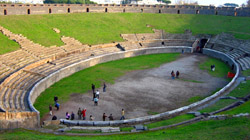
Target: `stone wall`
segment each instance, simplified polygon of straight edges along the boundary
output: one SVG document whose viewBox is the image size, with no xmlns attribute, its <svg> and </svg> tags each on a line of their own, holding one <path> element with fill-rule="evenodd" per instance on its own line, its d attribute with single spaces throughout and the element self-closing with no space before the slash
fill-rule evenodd
<svg viewBox="0 0 250 140">
<path fill-rule="evenodd" d="M 6 129 L 23 128 L 36 128 L 40 126 L 40 117 L 39 112 L 0 112 L 0 130 L 2 129 Z"/>
<path fill-rule="evenodd" d="M 134 13 L 158 13 L 181 14 L 194 14 L 213 15 L 236 16 L 245 16 L 249 17 L 250 15 L 250 9 L 248 8 L 237 8 L 239 9 L 225 7 L 219 8 L 211 6 L 197 6 L 175 5 L 168 5 L 164 6 L 160 5 L 117 5 L 109 4 L 111 5 L 105 4 L 92 4 L 88 5 L 88 4 L 84 5 L 80 4 L 36 4 L 32 5 L 28 4 L 24 5 L 25 4 L 0 4 L 0 15 L 24 15 L 33 14 L 31 15 L 38 14 L 50 14 L 73 13 L 78 13 L 89 12 L 102 13 L 106 12 L 111 13 L 119 13 L 123 12 Z"/>
</svg>

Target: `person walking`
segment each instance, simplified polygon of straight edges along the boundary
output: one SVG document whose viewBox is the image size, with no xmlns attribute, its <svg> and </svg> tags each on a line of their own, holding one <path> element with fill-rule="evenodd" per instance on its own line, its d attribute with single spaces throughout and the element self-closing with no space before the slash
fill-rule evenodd
<svg viewBox="0 0 250 140">
<path fill-rule="evenodd" d="M 121 113 L 122 117 L 120 119 L 120 120 L 124 120 L 125 118 L 125 112 L 123 108 Z"/>
<path fill-rule="evenodd" d="M 56 96 L 54 96 L 54 102 L 57 103 L 58 101 L 58 97 Z"/>
<path fill-rule="evenodd" d="M 83 120 L 87 119 L 86 118 L 86 109 L 85 107 L 82 111 Z"/>
<path fill-rule="evenodd" d="M 49 113 L 52 117 L 52 107 L 53 106 L 49 105 Z"/>
<path fill-rule="evenodd" d="M 98 89 L 95 94 L 95 97 L 99 99 L 99 95 L 100 93 Z"/>
<path fill-rule="evenodd" d="M 91 87 L 92 87 L 93 95 L 95 91 L 95 85 L 93 83 Z"/>
<path fill-rule="evenodd" d="M 60 104 L 57 102 L 55 105 L 55 106 L 57 109 L 58 110 L 59 110 Z"/>
<path fill-rule="evenodd" d="M 103 92 L 106 92 L 106 87 L 107 87 L 104 81 L 103 86 Z"/>
<path fill-rule="evenodd" d="M 98 98 L 94 98 L 94 106 L 98 106 Z"/>
<path fill-rule="evenodd" d="M 109 120 L 109 121 L 113 121 L 114 120 L 112 114 L 110 114 L 109 118 L 108 116 Z"/>
<path fill-rule="evenodd" d="M 76 115 L 72 112 L 70 117 L 72 121 L 73 119 L 74 121 L 75 116 Z"/>
<path fill-rule="evenodd" d="M 69 120 L 70 119 L 70 115 L 67 111 L 66 113 L 66 119 Z"/>
<path fill-rule="evenodd" d="M 172 80 L 173 79 L 175 79 L 175 74 L 173 70 L 171 73 Z"/>
<path fill-rule="evenodd" d="M 77 115 L 78 113 L 78 119 L 81 120 L 82 112 L 81 108 L 79 108 L 78 111 Z"/>
<path fill-rule="evenodd" d="M 105 121 L 106 117 L 107 117 L 105 113 L 103 113 L 103 121 Z"/>
<path fill-rule="evenodd" d="M 176 73 L 176 78 L 180 78 L 179 77 L 180 74 L 178 70 Z"/>
</svg>

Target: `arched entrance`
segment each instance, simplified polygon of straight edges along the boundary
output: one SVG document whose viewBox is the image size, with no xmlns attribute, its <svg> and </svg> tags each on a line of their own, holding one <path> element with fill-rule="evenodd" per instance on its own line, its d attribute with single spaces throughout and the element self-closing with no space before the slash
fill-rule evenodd
<svg viewBox="0 0 250 140">
<path fill-rule="evenodd" d="M 123 9 L 123 13 L 125 13 L 125 9 Z"/>
<path fill-rule="evenodd" d="M 141 13 L 143 13 L 143 9 L 141 9 Z"/>
<path fill-rule="evenodd" d="M 70 13 L 70 8 L 69 9 L 68 7 L 67 12 Z"/>
<path fill-rule="evenodd" d="M 87 8 L 86 10 L 87 14 L 89 12 L 89 8 Z"/>
<path fill-rule="evenodd" d="M 108 12 L 108 10 L 109 9 L 105 8 L 105 12 Z"/>
<path fill-rule="evenodd" d="M 161 9 L 160 8 L 158 13 L 161 13 Z"/>
<path fill-rule="evenodd" d="M 52 12 L 51 7 L 49 10 L 49 14 L 53 13 Z"/>
<path fill-rule="evenodd" d="M 30 9 L 27 9 L 27 14 L 30 14 Z"/>
<path fill-rule="evenodd" d="M 180 10 L 177 10 L 177 14 L 180 14 Z"/>
<path fill-rule="evenodd" d="M 4 15 L 7 15 L 7 11 L 8 10 L 4 9 Z"/>
</svg>

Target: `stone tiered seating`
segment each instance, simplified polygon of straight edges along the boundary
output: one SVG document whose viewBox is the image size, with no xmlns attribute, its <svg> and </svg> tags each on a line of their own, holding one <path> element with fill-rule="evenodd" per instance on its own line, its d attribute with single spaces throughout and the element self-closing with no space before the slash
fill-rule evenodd
<svg viewBox="0 0 250 140">
<path fill-rule="evenodd" d="M 59 47 L 61 48 L 68 52 L 78 51 L 79 50 L 86 50 L 86 52 L 89 48 L 89 47 L 88 45 L 84 45 L 80 42 L 77 40 L 73 38 L 67 37 L 62 37 L 61 39 L 65 44 L 66 45 Z"/>
<path fill-rule="evenodd" d="M 25 72 L 23 72 L 19 73 L 19 74 L 8 81 L 8 80 L 3 82 L 2 85 L 2 89 L 0 93 L 4 110 L 9 111 L 28 111 L 29 109 L 27 103 L 27 98 L 25 98 L 28 90 L 32 87 L 34 83 L 44 77 Z"/>
<path fill-rule="evenodd" d="M 237 60 L 237 61 L 240 65 L 243 71 L 244 70 L 250 69 L 250 57 L 248 56 L 249 57 L 245 57 Z"/>
</svg>

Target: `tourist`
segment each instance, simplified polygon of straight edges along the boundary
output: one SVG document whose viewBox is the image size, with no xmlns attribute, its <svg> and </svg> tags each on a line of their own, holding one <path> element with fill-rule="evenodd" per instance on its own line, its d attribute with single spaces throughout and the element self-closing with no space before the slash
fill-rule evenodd
<svg viewBox="0 0 250 140">
<path fill-rule="evenodd" d="M 56 103 L 55 106 L 57 109 L 58 110 L 59 110 L 60 104 L 58 103 Z"/>
<path fill-rule="evenodd" d="M 171 73 L 172 80 L 173 79 L 175 79 L 175 74 L 173 70 Z"/>
<path fill-rule="evenodd" d="M 52 120 L 57 120 L 57 117 L 54 115 L 52 118 Z"/>
<path fill-rule="evenodd" d="M 107 117 L 105 113 L 103 113 L 103 121 L 105 121 L 106 117 Z"/>
<path fill-rule="evenodd" d="M 109 120 L 109 121 L 113 121 L 114 120 L 112 114 L 110 114 L 109 118 L 108 116 Z"/>
<path fill-rule="evenodd" d="M 95 97 L 96 99 L 96 92 L 93 92 L 93 102 Z"/>
<path fill-rule="evenodd" d="M 70 119 L 70 115 L 67 111 L 66 113 L 66 119 L 69 120 Z"/>
<path fill-rule="evenodd" d="M 95 97 L 99 99 L 99 95 L 100 93 L 97 89 L 95 96 Z"/>
<path fill-rule="evenodd" d="M 75 115 L 72 111 L 71 116 L 71 120 L 74 120 Z"/>
<path fill-rule="evenodd" d="M 79 108 L 78 111 L 77 115 L 78 113 L 78 119 L 81 120 L 82 112 L 81 108 Z"/>
<path fill-rule="evenodd" d="M 90 121 L 93 121 L 94 119 L 94 118 L 91 114 L 90 116 Z"/>
<path fill-rule="evenodd" d="M 94 100 L 94 106 L 98 106 L 98 98 L 95 97 Z"/>
<path fill-rule="evenodd" d="M 125 118 L 125 112 L 123 108 L 121 113 L 122 117 L 120 119 L 120 120 L 124 120 Z"/>
<path fill-rule="evenodd" d="M 52 117 L 52 107 L 53 106 L 49 105 L 49 113 Z"/>
<path fill-rule="evenodd" d="M 176 73 L 176 78 L 179 78 L 179 74 L 180 74 L 178 70 Z"/>
<path fill-rule="evenodd" d="M 92 87 L 93 95 L 95 91 L 95 85 L 93 83 L 91 87 Z"/>
<path fill-rule="evenodd" d="M 58 97 L 56 96 L 54 96 L 54 102 L 57 103 L 58 101 Z"/>
<path fill-rule="evenodd" d="M 86 118 L 86 109 L 85 107 L 82 111 L 83 120 L 87 119 Z"/>
<path fill-rule="evenodd" d="M 211 65 L 211 71 L 215 71 L 215 65 Z"/>
<path fill-rule="evenodd" d="M 106 87 L 107 87 L 104 81 L 103 88 L 103 92 L 106 92 Z"/>
</svg>

